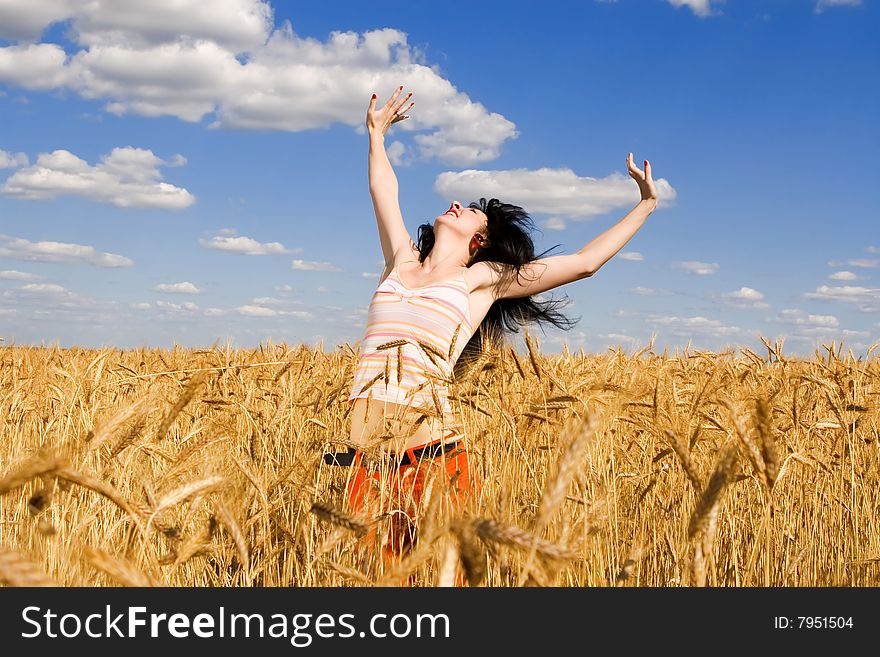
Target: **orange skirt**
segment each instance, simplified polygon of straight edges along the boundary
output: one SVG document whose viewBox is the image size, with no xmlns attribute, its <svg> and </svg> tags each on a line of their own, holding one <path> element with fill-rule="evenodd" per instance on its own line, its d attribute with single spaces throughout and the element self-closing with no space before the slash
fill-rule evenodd
<svg viewBox="0 0 880 657">
<path fill-rule="evenodd" d="M 408 449 L 410 462 L 397 468 L 389 465 L 376 469 L 363 465 L 363 452 L 356 452 L 352 466 L 358 468 L 347 486 L 348 504 L 353 513 L 374 516 L 391 513 L 389 530 L 381 539 L 381 554 L 386 561 L 408 552 L 416 542 L 416 525 L 434 492 L 442 494 L 440 503 L 450 505 L 451 509 L 458 509 L 468 500 L 479 495 L 479 483 L 471 469 L 467 451 L 460 442 L 448 452 L 439 454 L 433 458 L 424 457 L 417 462 L 412 452 L 436 443 L 428 443 Z M 369 533 L 361 539 L 363 546 L 370 550 L 374 549 L 378 539 L 377 526 L 374 522 Z M 455 432 L 435 442 L 448 442 Z"/>
</svg>

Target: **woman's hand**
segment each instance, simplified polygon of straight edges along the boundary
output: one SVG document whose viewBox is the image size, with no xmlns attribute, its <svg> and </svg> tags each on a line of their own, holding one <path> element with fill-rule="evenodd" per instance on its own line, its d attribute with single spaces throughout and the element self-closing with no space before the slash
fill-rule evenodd
<svg viewBox="0 0 880 657">
<path fill-rule="evenodd" d="M 639 187 L 642 201 L 652 201 L 655 205 L 657 201 L 657 194 L 656 187 L 652 178 L 651 166 L 648 160 L 644 160 L 645 168 L 644 172 L 635 165 L 632 153 L 628 153 L 627 160 L 627 165 L 630 176 L 635 180 Z"/>
<path fill-rule="evenodd" d="M 411 91 L 402 101 L 398 103 L 398 99 L 403 89 L 401 85 L 388 101 L 380 108 L 376 109 L 376 95 L 373 94 L 367 113 L 366 120 L 366 126 L 369 132 L 377 132 L 383 136 L 390 126 L 395 123 L 410 118 L 400 110 L 406 102 L 412 95 Z M 405 111 L 407 111 L 415 104 L 412 102 Z"/>
</svg>

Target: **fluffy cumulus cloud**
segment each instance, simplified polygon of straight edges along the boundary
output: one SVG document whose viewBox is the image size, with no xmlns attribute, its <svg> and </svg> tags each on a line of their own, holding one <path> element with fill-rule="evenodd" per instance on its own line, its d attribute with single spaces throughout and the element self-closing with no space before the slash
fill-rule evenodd
<svg viewBox="0 0 880 657">
<path fill-rule="evenodd" d="M 79 196 L 125 208 L 137 207 L 142 208 L 181 209 L 192 205 L 196 198 L 186 190 L 162 181 L 159 166 L 178 166 L 185 163 L 185 158 L 177 154 L 171 161 L 165 161 L 145 149 L 124 147 L 114 149 L 94 166 L 70 152 L 62 149 L 47 153 L 40 153 L 35 164 L 18 170 L 8 178 L 0 190 L 6 195 L 29 200 L 50 199 L 66 195 Z"/>
<path fill-rule="evenodd" d="M 668 0 L 669 4 L 675 7 L 687 7 L 692 10 L 695 15 L 704 18 L 721 12 L 712 5 L 722 4 L 725 0 Z"/>
<path fill-rule="evenodd" d="M 29 162 L 27 155 L 24 153 L 11 153 L 0 149 L 0 169 L 7 168 L 17 168 L 23 166 L 27 166 Z"/>
<path fill-rule="evenodd" d="M 832 315 L 827 315 L 809 314 L 799 309 L 783 309 L 774 320 L 775 322 L 792 325 L 812 328 L 827 329 L 835 329 L 839 327 L 839 322 L 838 318 Z"/>
<path fill-rule="evenodd" d="M 795 341 L 812 342 L 819 340 L 846 338 L 859 338 L 868 337 L 869 333 L 865 331 L 842 328 L 837 317 L 830 315 L 811 314 L 795 308 L 782 310 L 776 317 L 770 320 L 774 323 L 783 325 L 787 328 L 785 337 Z"/>
<path fill-rule="evenodd" d="M 276 308 L 272 308 L 254 303 L 241 306 L 235 309 L 238 314 L 247 316 L 258 317 L 270 317 L 287 316 L 305 320 L 309 320 L 313 319 L 313 314 L 307 311 L 299 310 L 288 310 Z"/>
<path fill-rule="evenodd" d="M 238 235 L 234 229 L 222 229 L 218 234 L 206 239 L 201 239 L 200 244 L 206 248 L 253 256 L 259 255 L 282 254 L 294 254 L 301 253 L 302 249 L 290 249 L 278 242 L 266 242 L 262 243 L 252 238 Z"/>
<path fill-rule="evenodd" d="M 727 305 L 738 308 L 766 309 L 770 305 L 763 301 L 764 295 L 758 291 L 748 287 L 742 287 L 738 290 L 718 295 L 718 298 Z"/>
<path fill-rule="evenodd" d="M 871 288 L 860 286 L 829 286 L 823 285 L 816 288 L 814 292 L 804 294 L 805 298 L 840 301 L 847 302 L 880 301 L 880 288 Z"/>
<path fill-rule="evenodd" d="M 678 261 L 673 263 L 674 268 L 684 271 L 689 274 L 700 275 L 710 275 L 717 271 L 719 267 L 719 265 L 715 263 L 707 263 L 696 261 Z"/>
<path fill-rule="evenodd" d="M 853 272 L 847 271 L 840 271 L 829 274 L 829 278 L 833 280 L 840 280 L 847 281 L 856 280 L 857 276 Z"/>
<path fill-rule="evenodd" d="M 315 271 L 336 272 L 341 271 L 341 268 L 331 263 L 327 262 L 307 261 L 299 259 L 293 259 L 291 262 L 291 269 L 309 271 Z"/>
<path fill-rule="evenodd" d="M 36 275 L 25 272 L 22 272 L 14 270 L 0 270 L 0 279 L 23 281 L 31 281 L 39 279 Z"/>
<path fill-rule="evenodd" d="M 668 328 L 676 337 L 687 337 L 695 335 L 703 337 L 720 337 L 743 334 L 743 330 L 739 327 L 726 325 L 719 320 L 707 318 L 702 316 L 683 317 L 675 316 L 649 315 L 646 320 L 652 324 Z"/>
<path fill-rule="evenodd" d="M 197 312 L 199 308 L 197 304 L 190 302 L 176 303 L 159 300 L 155 304 L 156 308 L 164 315 L 191 315 Z"/>
<path fill-rule="evenodd" d="M 156 291 L 173 294 L 199 294 L 202 290 L 192 283 L 190 282 L 178 282 L 180 283 L 166 284 L 160 284 L 155 287 Z"/>
<path fill-rule="evenodd" d="M 20 289 L 26 292 L 41 294 L 62 294 L 68 291 L 61 285 L 47 283 L 43 284 L 34 284 L 29 284 L 23 285 Z"/>
<path fill-rule="evenodd" d="M 496 197 L 506 202 L 521 206 L 529 213 L 541 213 L 551 215 L 551 220 L 546 227 L 555 230 L 564 228 L 564 219 L 583 220 L 638 203 L 640 197 L 637 184 L 627 175 L 615 171 L 602 179 L 578 175 L 569 168 L 543 168 L 534 170 L 523 169 L 505 170 L 482 170 L 470 169 L 454 172 L 443 172 L 435 179 L 434 190 L 445 199 L 457 198 L 465 202 L 476 201 L 481 197 Z M 655 181 L 658 192 L 658 207 L 671 204 L 676 196 L 676 190 L 663 178 Z"/>
<path fill-rule="evenodd" d="M 44 241 L 34 242 L 21 238 L 17 238 L 0 234 L 0 256 L 17 260 L 51 262 L 80 263 L 109 268 L 130 266 L 134 264 L 131 259 L 117 254 L 99 252 L 92 246 L 51 241 Z"/>
<path fill-rule="evenodd" d="M 67 0 L 0 1 L 0 36 L 17 42 L 0 49 L 0 82 L 33 90 L 69 89 L 85 98 L 106 100 L 106 110 L 118 114 L 132 113 L 147 116 L 174 116 L 191 123 L 210 117 L 212 127 L 294 131 L 322 129 L 339 122 L 363 131 L 363 114 L 373 91 L 384 101 L 401 82 L 414 92 L 420 110 L 394 129 L 399 138 L 412 132 L 412 147 L 400 142 L 391 149 L 396 160 L 434 158 L 461 166 L 497 158 L 504 142 L 517 136 L 515 124 L 459 91 L 426 62 L 422 51 L 409 45 L 405 32 L 388 28 L 360 32 L 334 31 L 324 40 L 298 36 L 287 21 L 276 29 L 270 4 L 262 0 L 230 0 L 220 3 L 197 0 Z M 40 34 L 51 22 L 69 21 L 68 35 L 75 45 L 69 53 L 59 44 L 38 42 Z"/>
</svg>

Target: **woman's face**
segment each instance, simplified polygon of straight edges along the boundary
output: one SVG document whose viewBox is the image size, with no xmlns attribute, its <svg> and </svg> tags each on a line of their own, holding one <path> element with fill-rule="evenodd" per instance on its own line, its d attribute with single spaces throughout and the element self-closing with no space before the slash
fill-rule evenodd
<svg viewBox="0 0 880 657">
<path fill-rule="evenodd" d="M 441 222 L 453 228 L 461 234 L 469 237 L 477 233 L 486 236 L 487 218 L 486 214 L 477 208 L 463 208 L 460 202 L 454 200 L 449 209 L 443 214 L 436 218 L 435 225 Z"/>
</svg>

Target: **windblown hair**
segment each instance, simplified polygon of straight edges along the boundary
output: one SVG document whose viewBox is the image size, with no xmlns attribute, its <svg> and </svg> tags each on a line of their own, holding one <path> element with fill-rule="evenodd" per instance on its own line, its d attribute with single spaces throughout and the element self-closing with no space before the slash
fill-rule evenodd
<svg viewBox="0 0 880 657">
<path fill-rule="evenodd" d="M 480 249 L 471 260 L 471 264 L 484 261 L 504 275 L 518 278 L 524 265 L 539 259 L 558 245 L 536 256 L 530 232 L 534 227 L 531 219 L 522 207 L 500 202 L 496 197 L 489 200 L 481 198 L 479 203 L 473 202 L 467 207 L 481 209 L 487 216 L 488 245 Z M 454 376 L 458 376 L 466 366 L 480 355 L 486 345 L 501 346 L 506 333 L 517 333 L 521 327 L 533 322 L 551 324 L 566 331 L 576 324 L 576 320 L 571 320 L 556 309 L 567 302 L 567 297 L 539 301 L 532 297 L 496 299 L 480 325 L 465 347 L 455 366 Z M 435 243 L 433 224 L 425 223 L 418 227 L 419 262 L 423 262 L 430 253 Z"/>
</svg>

